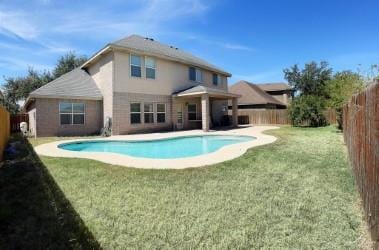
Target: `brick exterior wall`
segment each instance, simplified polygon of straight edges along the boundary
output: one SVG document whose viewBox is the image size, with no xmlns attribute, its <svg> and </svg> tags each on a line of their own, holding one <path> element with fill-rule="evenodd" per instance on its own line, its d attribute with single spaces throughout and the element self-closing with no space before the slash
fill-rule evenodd
<svg viewBox="0 0 379 250">
<path fill-rule="evenodd" d="M 170 130 L 172 129 L 172 106 L 171 95 L 160 95 L 142 94 L 136 93 L 114 92 L 113 101 L 113 110 L 112 133 L 113 135 L 117 135 L 134 133 L 159 131 Z M 130 103 L 141 103 L 141 124 L 131 124 L 130 119 Z M 144 103 L 154 103 L 154 123 L 144 123 L 143 106 Z M 157 123 L 156 114 L 156 103 L 162 103 L 166 104 L 166 123 Z"/>
<path fill-rule="evenodd" d="M 37 136 L 70 136 L 85 135 L 98 134 L 103 126 L 103 106 L 102 101 L 88 100 L 55 99 L 49 99 L 45 98 L 43 99 L 36 99 L 35 103 L 36 109 L 36 121 L 37 129 L 36 127 Z M 85 103 L 85 125 L 60 125 L 59 108 L 59 103 L 62 102 Z"/>
</svg>

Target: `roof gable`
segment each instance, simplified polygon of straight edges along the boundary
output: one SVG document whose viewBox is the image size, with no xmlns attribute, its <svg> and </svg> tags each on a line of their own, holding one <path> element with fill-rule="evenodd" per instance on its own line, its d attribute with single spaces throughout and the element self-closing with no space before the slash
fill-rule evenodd
<svg viewBox="0 0 379 250">
<path fill-rule="evenodd" d="M 99 89 L 93 79 L 89 76 L 87 72 L 79 68 L 77 68 L 54 80 L 39 88 L 30 93 L 29 97 L 32 98 L 52 98 L 91 99 L 98 100 L 102 99 L 102 95 Z"/>
<path fill-rule="evenodd" d="M 284 104 L 274 98 L 270 95 L 268 94 L 257 85 L 246 81 L 240 81 L 236 83 L 229 87 L 229 91 L 232 93 L 237 94 L 242 96 L 238 99 L 239 104 L 269 104 L 284 105 Z"/>
</svg>

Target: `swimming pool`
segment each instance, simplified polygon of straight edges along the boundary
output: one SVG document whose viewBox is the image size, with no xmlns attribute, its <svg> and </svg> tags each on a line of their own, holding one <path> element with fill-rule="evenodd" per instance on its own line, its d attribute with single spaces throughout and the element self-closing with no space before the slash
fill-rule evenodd
<svg viewBox="0 0 379 250">
<path fill-rule="evenodd" d="M 171 138 L 145 141 L 114 141 L 110 140 L 84 141 L 65 143 L 58 145 L 59 148 L 72 151 L 93 152 L 108 152 L 115 153 L 137 157 L 159 159 L 169 159 L 191 157 L 214 152 L 223 147 L 229 145 L 251 141 L 257 138 L 250 136 L 238 136 L 216 135 L 204 135 L 200 136 L 192 136 Z"/>
</svg>

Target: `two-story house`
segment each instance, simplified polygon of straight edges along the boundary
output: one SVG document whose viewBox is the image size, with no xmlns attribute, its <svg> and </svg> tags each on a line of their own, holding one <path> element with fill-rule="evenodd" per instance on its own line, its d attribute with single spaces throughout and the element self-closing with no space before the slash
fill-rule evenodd
<svg viewBox="0 0 379 250">
<path fill-rule="evenodd" d="M 228 99 L 234 104 L 233 125 L 237 125 L 237 100 L 239 96 L 228 92 L 227 81 L 231 74 L 201 59 L 173 46 L 165 45 L 150 38 L 145 38 L 137 35 L 133 35 L 107 45 L 93 56 L 80 67 L 64 75 L 34 91 L 29 95 L 24 108 L 29 115 L 29 124 L 31 132 L 37 136 L 70 135 L 85 135 L 99 133 L 106 121 L 111 120 L 112 135 L 142 132 L 159 131 L 177 129 L 188 129 L 201 128 L 206 132 L 211 127 L 220 124 L 223 115 L 227 114 Z"/>
</svg>

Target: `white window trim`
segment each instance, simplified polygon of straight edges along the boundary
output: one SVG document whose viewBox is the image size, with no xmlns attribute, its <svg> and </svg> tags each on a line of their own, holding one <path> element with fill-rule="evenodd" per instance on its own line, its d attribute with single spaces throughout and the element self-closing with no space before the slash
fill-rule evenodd
<svg viewBox="0 0 379 250">
<path fill-rule="evenodd" d="M 132 125 L 141 124 L 142 122 L 142 116 L 141 113 L 142 114 L 141 110 L 142 112 L 141 107 L 141 103 L 136 102 L 132 102 L 131 104 L 130 102 L 130 124 Z M 131 115 L 133 114 L 140 114 L 140 120 L 138 123 L 132 123 Z M 140 108 L 140 111 L 138 112 L 132 111 L 131 107 L 132 105 L 133 104 L 139 104 Z"/>
<path fill-rule="evenodd" d="M 144 59 L 144 63 L 145 73 L 144 71 L 145 75 L 144 73 L 146 79 L 149 80 L 155 80 L 157 77 L 156 62 L 156 58 L 154 57 L 149 56 L 145 56 Z M 150 68 L 148 69 L 154 69 L 155 73 L 155 78 L 148 78 L 146 73 L 146 69 Z M 146 66 L 146 58 L 149 58 L 154 60 L 154 67 L 150 67 Z"/>
<path fill-rule="evenodd" d="M 159 123 L 166 123 L 166 119 L 167 117 L 166 112 L 167 114 L 166 109 L 166 103 L 156 103 L 156 122 Z M 163 122 L 159 122 L 158 119 L 158 114 L 165 114 L 165 121 Z M 158 105 L 164 105 L 164 112 L 158 111 Z"/>
<path fill-rule="evenodd" d="M 86 114 L 85 109 L 86 111 L 86 105 L 85 103 L 69 102 L 59 102 L 59 122 L 60 126 L 84 126 L 86 123 Z M 61 121 L 61 114 L 71 114 L 71 123 L 69 124 L 62 124 Z M 71 104 L 71 113 L 62 113 L 60 108 L 62 103 Z M 74 115 L 84 115 L 83 123 L 81 124 L 74 124 Z M 84 108 L 84 112 L 74 112 L 73 109 L 73 105 L 76 104 L 83 104 Z"/>
<path fill-rule="evenodd" d="M 216 73 L 212 73 L 212 85 L 217 86 L 221 85 L 220 84 L 220 75 Z M 214 83 L 214 75 L 216 75 L 216 83 Z"/>
<path fill-rule="evenodd" d="M 196 69 L 195 72 L 195 76 L 196 82 L 203 83 L 203 71 L 199 68 L 194 68 Z M 199 74 L 199 75 L 201 79 L 198 79 L 198 72 Z"/>
<path fill-rule="evenodd" d="M 142 63 L 143 65 L 142 58 L 144 57 L 136 54 L 130 54 L 129 59 L 130 64 L 129 69 L 130 73 L 130 77 L 137 78 L 142 78 L 143 76 Z M 141 75 L 140 77 L 136 76 L 134 76 L 132 75 L 132 71 L 131 67 L 133 66 L 140 67 L 141 71 Z M 141 64 L 140 65 L 132 64 L 132 56 L 135 56 L 140 57 L 141 60 L 140 61 Z"/>
<path fill-rule="evenodd" d="M 143 111 L 144 115 L 143 120 L 144 118 L 144 123 L 149 124 L 153 124 L 155 123 L 154 114 L 154 103 L 150 102 L 145 102 L 147 103 L 143 103 L 143 107 L 144 107 Z M 145 114 L 150 114 L 154 115 L 152 116 L 153 118 L 153 122 L 146 122 L 145 119 Z M 147 111 L 146 113 L 145 109 L 145 105 L 151 105 L 152 107 L 152 111 Z"/>
<path fill-rule="evenodd" d="M 193 80 L 189 79 L 189 80 L 194 82 L 203 83 L 203 72 L 200 68 L 193 66 L 189 66 L 188 71 L 190 68 L 194 68 L 195 70 L 195 80 Z M 199 74 L 201 77 L 201 79 L 198 79 L 197 76 L 198 76 L 198 72 L 200 72 Z"/>
<path fill-rule="evenodd" d="M 195 103 L 190 103 L 189 105 L 188 103 L 187 110 L 187 117 L 188 121 L 197 121 L 198 114 L 197 109 L 197 104 Z M 189 112 L 189 107 L 190 105 L 194 105 L 195 107 L 195 112 L 191 112 Z M 190 119 L 189 118 L 189 114 L 191 113 L 191 114 L 195 113 L 196 116 L 194 120 Z"/>
</svg>

